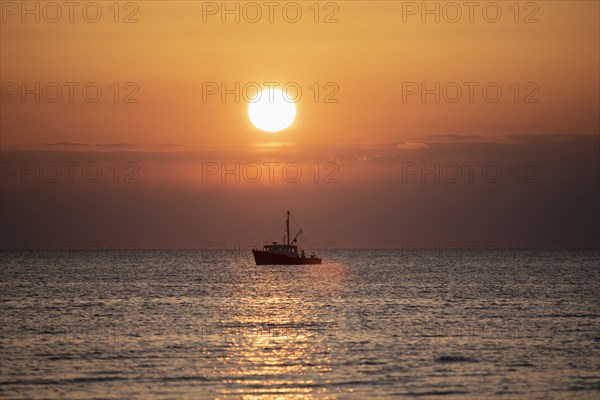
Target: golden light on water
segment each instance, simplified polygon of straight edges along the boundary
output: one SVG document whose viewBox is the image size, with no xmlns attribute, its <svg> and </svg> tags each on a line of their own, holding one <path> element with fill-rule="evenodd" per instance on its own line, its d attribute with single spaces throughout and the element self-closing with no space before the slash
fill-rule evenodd
<svg viewBox="0 0 600 400">
<path fill-rule="evenodd" d="M 332 372 L 331 357 L 334 352 L 333 343 L 337 334 L 333 316 L 322 311 L 328 307 L 326 303 L 307 302 L 295 292 L 291 292 L 291 282 L 286 279 L 284 270 L 271 274 L 260 274 L 249 291 L 272 296 L 243 296 L 228 308 L 236 314 L 224 316 L 230 322 L 224 338 L 230 349 L 222 362 L 231 366 L 220 379 L 231 382 L 231 390 L 220 393 L 225 396 L 239 396 L 244 399 L 312 399 L 316 394 L 320 398 L 328 398 L 326 393 L 322 393 L 313 386 L 317 383 L 314 379 L 298 380 L 302 376 L 317 375 L 324 376 Z M 311 282 L 312 290 L 320 291 L 324 298 L 338 295 L 347 270 L 341 264 L 324 264 L 295 273 L 301 273 Z M 327 284 L 321 285 L 325 277 Z"/>
</svg>

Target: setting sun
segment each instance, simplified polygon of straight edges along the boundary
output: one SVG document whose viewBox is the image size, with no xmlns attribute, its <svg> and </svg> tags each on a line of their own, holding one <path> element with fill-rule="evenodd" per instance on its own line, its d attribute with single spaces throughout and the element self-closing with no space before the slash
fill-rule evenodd
<svg viewBox="0 0 600 400">
<path fill-rule="evenodd" d="M 296 106 L 292 99 L 286 94 L 280 90 L 276 89 L 268 89 L 257 93 L 250 102 L 248 109 L 248 113 L 250 120 L 255 127 L 266 132 L 277 132 L 288 128 L 294 121 L 296 114 Z"/>
</svg>

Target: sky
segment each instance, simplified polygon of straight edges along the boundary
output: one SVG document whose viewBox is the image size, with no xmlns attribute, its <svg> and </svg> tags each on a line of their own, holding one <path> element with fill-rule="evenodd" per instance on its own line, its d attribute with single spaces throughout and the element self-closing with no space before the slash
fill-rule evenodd
<svg viewBox="0 0 600 400">
<path fill-rule="evenodd" d="M 1 231 L 3 247 L 30 247 L 70 243 L 103 247 L 132 243 L 141 248 L 191 248 L 240 245 L 258 240 L 290 208 L 312 242 L 319 247 L 485 246 L 512 247 L 598 247 L 599 236 L 600 32 L 600 3 L 593 1 L 481 2 L 432 2 L 377 1 L 221 2 L 183 1 L 85 2 L 71 9 L 60 2 L 4 2 L 0 3 L 0 76 Z M 297 96 L 297 117 L 291 127 L 278 133 L 261 132 L 247 119 L 248 102 L 256 88 L 285 87 Z"/>
</svg>

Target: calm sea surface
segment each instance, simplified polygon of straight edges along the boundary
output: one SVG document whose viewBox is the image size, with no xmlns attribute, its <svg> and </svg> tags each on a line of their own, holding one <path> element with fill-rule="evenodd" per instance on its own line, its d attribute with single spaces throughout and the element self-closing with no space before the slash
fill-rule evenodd
<svg viewBox="0 0 600 400">
<path fill-rule="evenodd" d="M 0 395 L 4 398 L 240 398 L 252 399 L 325 398 L 534 398 L 600 398 L 600 265 L 598 251 L 569 251 L 511 250 L 463 251 L 339 250 L 322 253 L 325 264 L 301 266 L 254 266 L 249 252 L 221 251 L 110 251 L 8 252 L 1 253 L 1 280 Z"/>
</svg>

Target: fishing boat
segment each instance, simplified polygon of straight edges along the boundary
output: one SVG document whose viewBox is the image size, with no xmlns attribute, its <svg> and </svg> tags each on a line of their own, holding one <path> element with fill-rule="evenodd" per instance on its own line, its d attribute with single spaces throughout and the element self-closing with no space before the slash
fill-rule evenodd
<svg viewBox="0 0 600 400">
<path fill-rule="evenodd" d="M 286 211 L 286 222 L 285 224 L 286 234 L 283 245 L 276 242 L 271 242 L 271 244 L 265 244 L 261 250 L 257 249 L 252 249 L 256 265 L 293 265 L 316 264 L 321 264 L 322 260 L 313 254 L 307 256 L 304 250 L 299 250 L 296 244 L 298 237 L 303 233 L 301 228 L 292 240 L 290 240 L 290 212 Z"/>
</svg>

